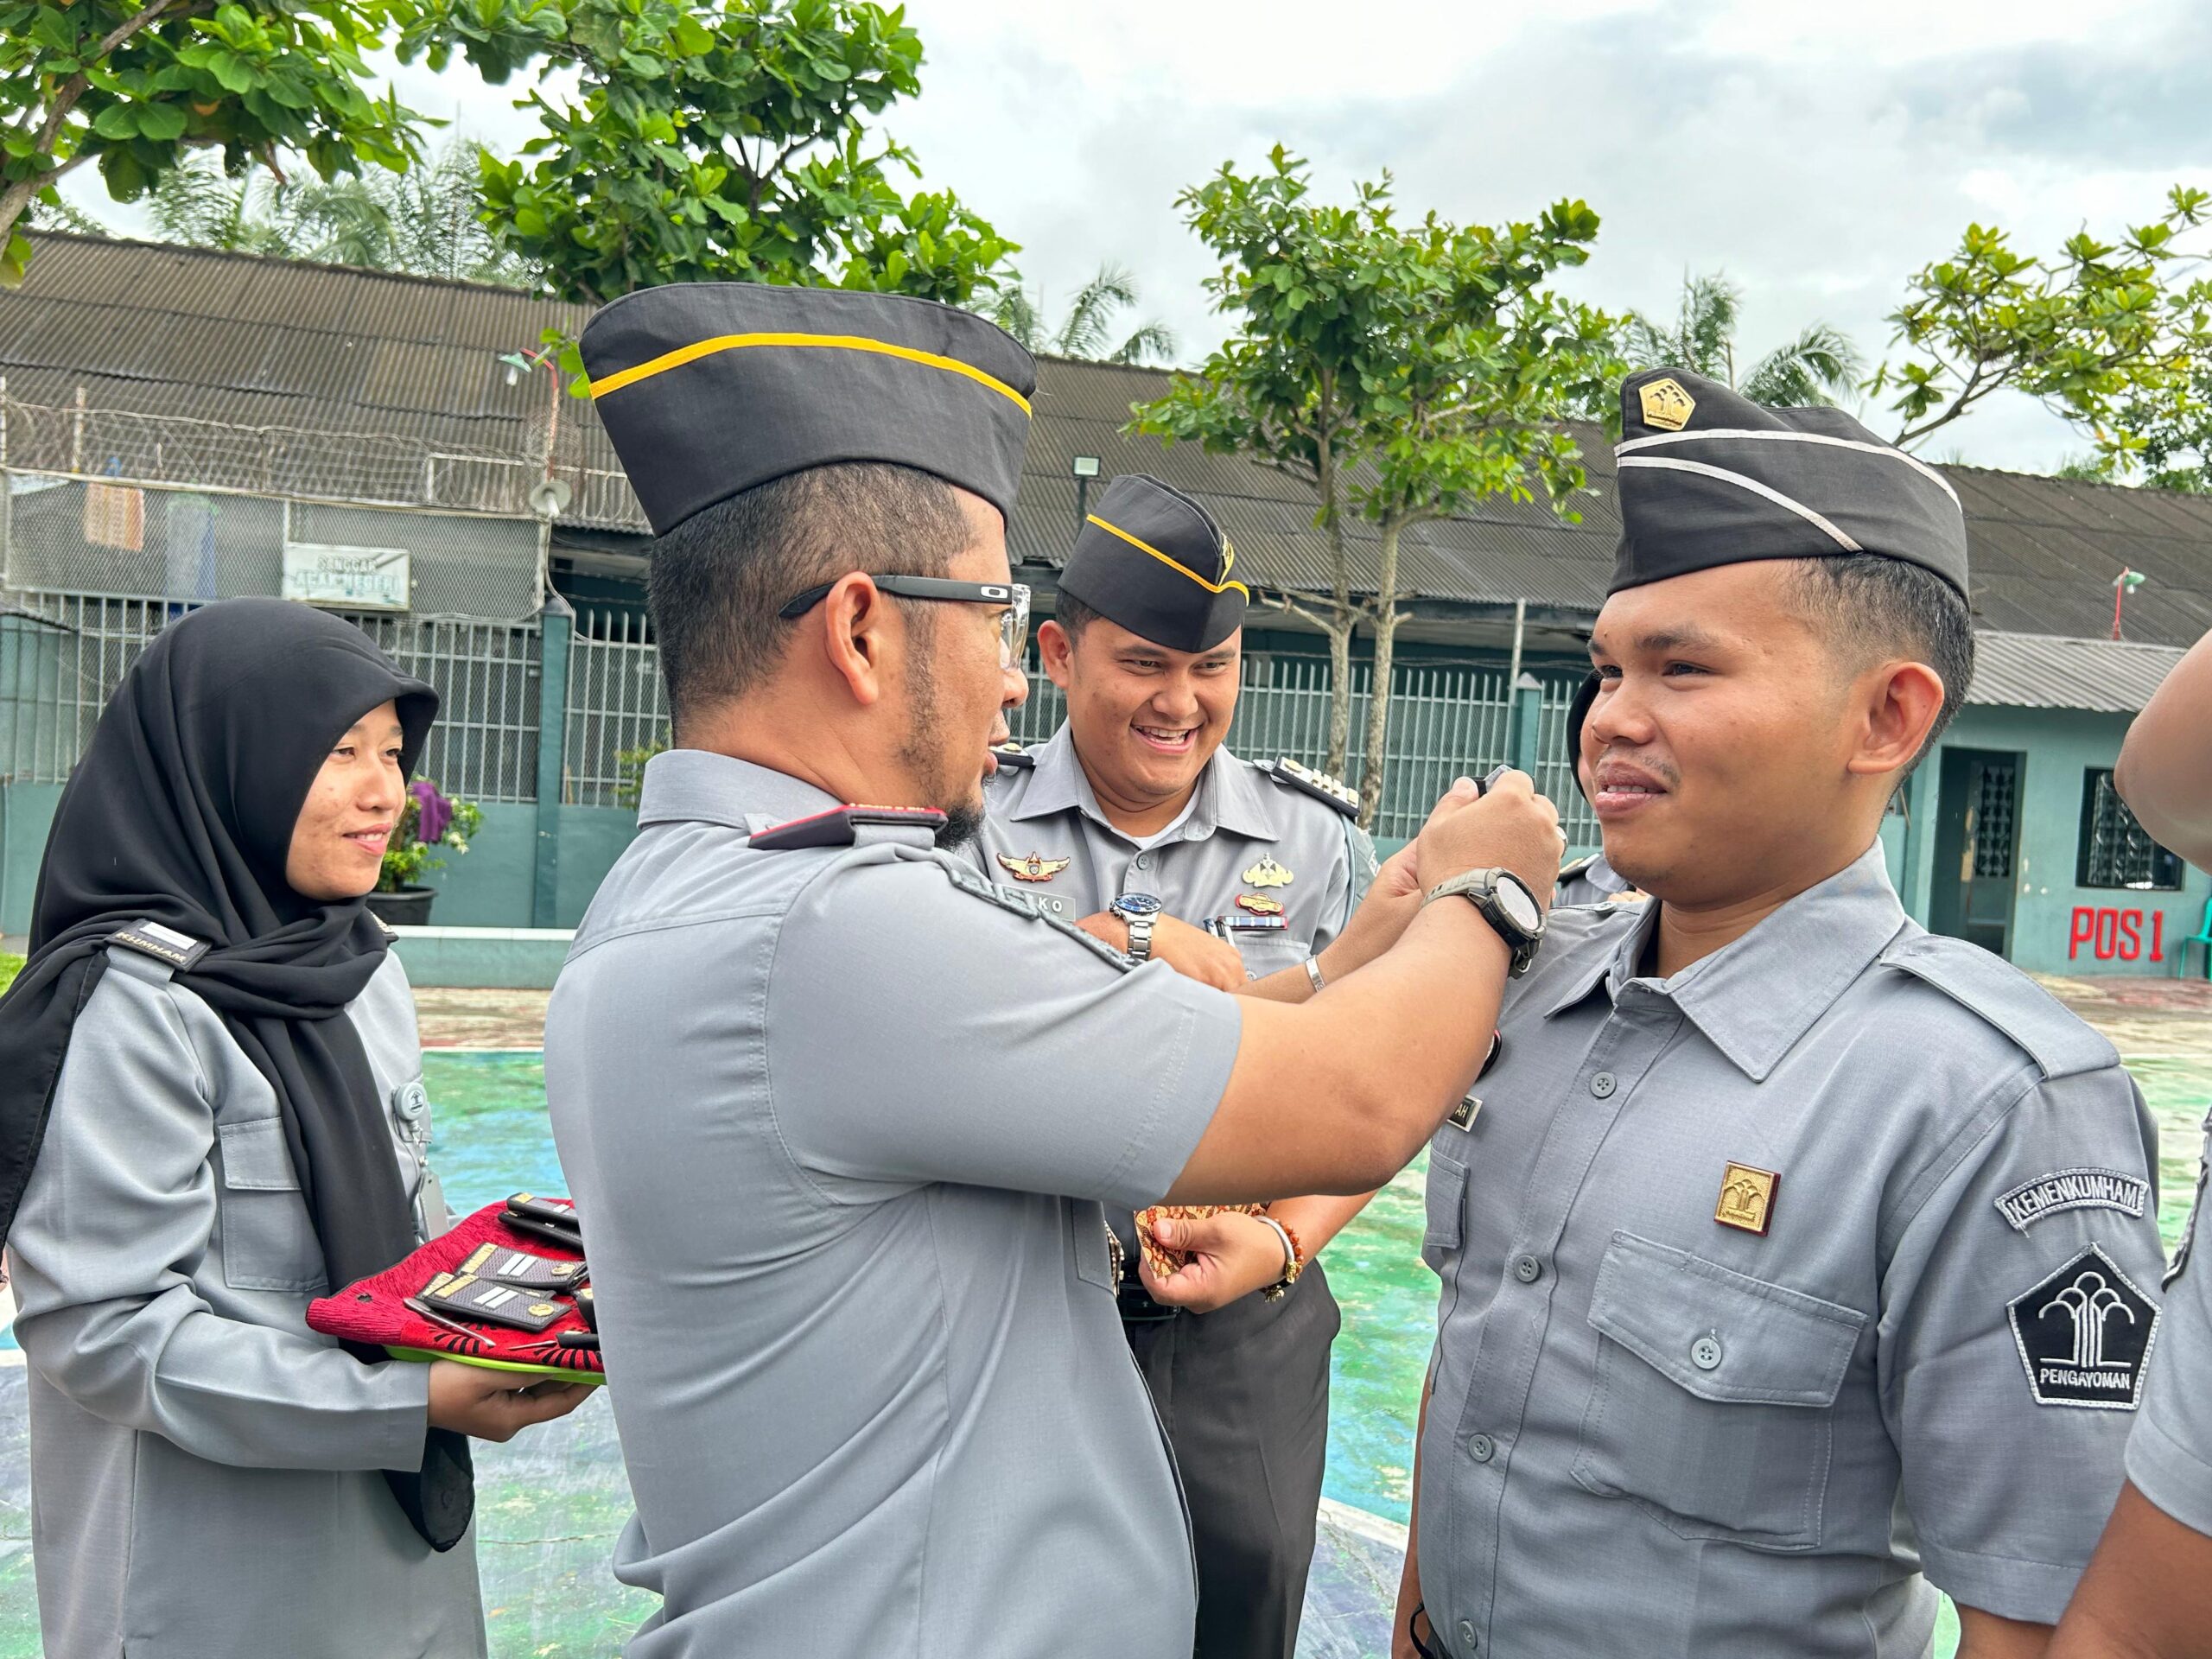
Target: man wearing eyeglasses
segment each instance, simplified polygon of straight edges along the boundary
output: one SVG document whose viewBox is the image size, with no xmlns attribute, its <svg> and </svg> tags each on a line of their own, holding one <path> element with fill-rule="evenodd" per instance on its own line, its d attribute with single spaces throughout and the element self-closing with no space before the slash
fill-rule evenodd
<svg viewBox="0 0 2212 1659">
<path fill-rule="evenodd" d="M 1351 791 L 1289 762 L 1243 760 L 1224 746 L 1236 706 L 1249 589 L 1236 575 L 1235 550 L 1203 505 L 1148 475 L 1115 477 L 1077 534 L 1059 577 L 1057 612 L 1040 631 L 1042 666 L 1066 698 L 1067 719 L 1046 743 L 1005 757 L 988 789 L 989 818 L 971 849 L 983 874 L 1142 958 L 1182 936 L 1171 918 L 1211 928 L 1230 985 L 1289 969 L 1303 973 L 1345 926 L 1376 868 Z M 1141 1251 L 1132 1215 L 1109 1212 L 1123 1251 L 1122 1325 L 1174 1448 L 1191 1514 L 1199 1585 L 1198 1659 L 1292 1659 L 1313 1553 L 1325 1456 L 1331 1347 L 1341 1319 L 1316 1255 L 1366 1202 L 1363 1197 L 1281 1195 L 1256 1215 L 1233 1211 L 1165 1224 L 1183 1267 L 1162 1281 Z"/>
<path fill-rule="evenodd" d="M 1484 1053 L 1508 970 L 1533 955 L 1560 844 L 1555 816 L 1520 777 L 1447 795 L 1421 834 L 1322 958 L 1325 993 L 1295 969 L 1236 996 L 1124 956 L 939 850 L 976 826 L 1022 619 L 1004 542 L 1027 432 L 1034 365 L 1007 335 L 969 314 L 894 296 L 710 283 L 636 292 L 601 310 L 581 340 L 598 410 L 656 531 L 649 594 L 677 745 L 645 770 L 637 837 L 595 896 L 552 999 L 545 1061 L 553 1126 L 590 1255 L 613 1409 L 638 1511 L 617 1547 L 617 1575 L 662 1598 L 627 1649 L 633 1659 L 787 1654 L 1188 1659 L 1196 1605 L 1190 1537 L 1159 1424 L 1122 1335 L 1103 1209 L 1368 1190 L 1398 1169 L 1463 1094 Z"/>
</svg>

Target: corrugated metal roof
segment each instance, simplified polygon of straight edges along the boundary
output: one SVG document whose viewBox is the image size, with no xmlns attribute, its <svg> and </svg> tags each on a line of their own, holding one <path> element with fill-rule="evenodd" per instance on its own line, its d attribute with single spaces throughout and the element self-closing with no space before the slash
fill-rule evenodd
<svg viewBox="0 0 2212 1659">
<path fill-rule="evenodd" d="M 590 308 L 505 289 L 207 251 L 43 234 L 23 289 L 0 296 L 0 369 L 15 399 L 63 408 L 82 385 L 92 407 L 263 427 L 397 437 L 441 448 L 529 458 L 540 454 L 547 385 L 534 373 L 507 387 L 496 355 L 536 346 L 545 327 L 580 328 Z M 1968 522 L 1976 624 L 1997 632 L 2097 639 L 2109 626 L 2112 579 L 2124 564 L 2151 577 L 2126 602 L 2130 638 L 2183 646 L 2212 627 L 2212 499 L 1950 466 Z M 1206 501 L 1239 550 L 1241 570 L 1262 586 L 1326 591 L 1331 577 L 1328 538 L 1313 524 L 1313 495 L 1300 481 L 1241 458 L 1122 434 L 1131 405 L 1161 395 L 1166 372 L 1046 358 L 1040 361 L 1036 415 L 1010 542 L 1017 561 L 1057 566 L 1077 524 L 1071 456 L 1097 455 L 1103 475 L 1151 471 Z M 1580 429 L 1592 489 L 1574 500 L 1581 522 L 1564 524 L 1541 503 L 1487 502 L 1454 519 L 1408 531 L 1401 547 L 1402 576 L 1410 598 L 1594 611 L 1602 600 L 1618 533 L 1612 456 L 1595 429 Z M 619 477 L 619 464 L 588 404 L 569 399 L 562 405 L 557 461 L 579 483 L 570 521 L 591 528 L 643 531 L 645 521 Z M 1371 524 L 1346 525 L 1357 587 L 1371 584 L 1377 541 Z"/>
<path fill-rule="evenodd" d="M 1975 674 L 1967 701 L 1974 704 L 2132 714 L 2138 713 L 2185 653 L 2183 647 L 2092 638 L 2064 638 L 2005 632 L 1983 632 L 1978 636 Z"/>
</svg>

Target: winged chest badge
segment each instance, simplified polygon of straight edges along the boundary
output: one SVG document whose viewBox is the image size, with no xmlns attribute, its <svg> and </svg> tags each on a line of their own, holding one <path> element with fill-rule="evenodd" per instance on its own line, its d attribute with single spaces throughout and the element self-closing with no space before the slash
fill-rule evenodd
<svg viewBox="0 0 2212 1659">
<path fill-rule="evenodd" d="M 1294 879 L 1294 873 L 1268 855 L 1263 855 L 1258 861 L 1242 874 L 1241 880 L 1245 883 L 1255 887 L 1268 888 L 1285 887 L 1291 884 Z"/>
<path fill-rule="evenodd" d="M 1048 882 L 1071 865 L 1071 858 L 1046 858 L 1039 852 L 1033 851 L 1024 858 L 1003 854 L 998 855 L 996 861 L 1018 880 L 1031 883 Z"/>
</svg>

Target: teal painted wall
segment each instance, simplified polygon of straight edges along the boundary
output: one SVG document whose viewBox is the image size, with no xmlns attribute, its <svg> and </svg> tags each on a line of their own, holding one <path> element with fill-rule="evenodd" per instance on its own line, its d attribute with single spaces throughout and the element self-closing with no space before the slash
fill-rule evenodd
<svg viewBox="0 0 2212 1659">
<path fill-rule="evenodd" d="M 2131 717 L 2071 711 L 1970 708 L 1961 713 L 1942 746 L 2023 753 L 2018 809 L 2019 833 L 2010 958 L 2024 969 L 2043 973 L 2165 975 L 2177 971 L 2179 938 L 2196 931 L 2212 888 L 2212 878 L 2183 866 L 2183 887 L 2172 893 L 2090 889 L 2075 886 L 2086 770 L 2113 766 Z M 1924 920 L 1929 912 L 1942 762 L 1940 754 L 1931 754 L 1913 779 L 1911 793 L 1910 857 L 1904 858 L 1902 843 L 1892 854 L 1891 870 L 1912 913 Z M 2099 910 L 2134 915 L 2135 949 L 2113 921 L 2104 924 L 2105 959 L 2095 955 L 2095 937 L 2075 940 L 2076 911 L 2086 912 L 2085 925 L 2094 927 Z M 2153 960 L 2152 940 L 2162 930 L 2163 948 Z"/>
<path fill-rule="evenodd" d="M 483 806 L 483 824 L 468 853 L 429 879 L 440 893 L 432 918 L 438 925 L 512 927 L 531 926 L 537 810 L 531 804 L 492 804 Z M 17 784 L 0 786 L 0 934 L 26 933 L 40 861 L 61 786 Z M 592 894 L 635 832 L 634 814 L 627 809 L 563 807 L 557 815 L 562 844 L 557 917 L 550 925 L 573 927 L 580 920 Z"/>
</svg>

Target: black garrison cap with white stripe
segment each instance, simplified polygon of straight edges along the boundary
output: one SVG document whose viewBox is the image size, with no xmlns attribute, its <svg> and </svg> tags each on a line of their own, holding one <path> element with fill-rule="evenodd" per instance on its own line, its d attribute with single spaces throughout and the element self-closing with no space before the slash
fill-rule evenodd
<svg viewBox="0 0 2212 1659">
<path fill-rule="evenodd" d="M 1842 410 L 1826 407 L 1771 409 L 1751 403 L 1728 387 L 1683 369 L 1663 368 L 1637 372 L 1623 383 L 1624 436 L 1617 449 L 1623 531 L 1610 593 L 1726 564 L 1762 560 L 1876 556 L 1928 569 L 1965 596 L 1968 573 L 1965 527 L 1956 493 L 1935 468 L 1883 442 Z"/>
<path fill-rule="evenodd" d="M 1010 518 L 1028 434 L 1036 371 L 1029 353 L 996 326 L 965 311 L 907 296 L 747 283 L 689 283 L 639 290 L 614 300 L 591 317 L 580 342 L 595 408 L 655 531 L 662 535 L 714 503 L 798 471 L 839 462 L 885 462 L 916 468 L 979 495 Z"/>
<path fill-rule="evenodd" d="M 1230 577 L 1235 551 L 1211 514 L 1198 502 L 1147 474 L 1114 477 L 1080 529 L 1060 578 L 1060 590 L 1152 644 L 1192 653 L 1211 650 L 1243 624 L 1250 596 L 1245 584 Z"/>
</svg>

